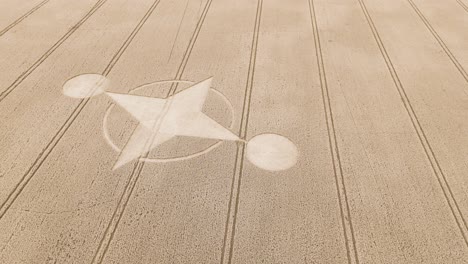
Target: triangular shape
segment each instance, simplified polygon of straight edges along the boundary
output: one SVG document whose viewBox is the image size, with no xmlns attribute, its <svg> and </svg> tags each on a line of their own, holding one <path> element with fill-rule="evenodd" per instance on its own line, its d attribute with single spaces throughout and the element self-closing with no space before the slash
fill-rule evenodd
<svg viewBox="0 0 468 264">
<path fill-rule="evenodd" d="M 114 93 L 108 93 L 108 95 L 119 105 L 123 108 L 129 113 L 136 119 L 142 123 L 154 123 L 151 121 L 157 120 L 162 112 L 166 101 L 165 99 L 147 97 L 143 96 L 133 95 L 129 95 Z"/>
<path fill-rule="evenodd" d="M 158 133 L 149 129 L 142 125 L 139 125 L 134 132 L 121 152 L 119 157 L 113 168 L 114 170 L 124 165 L 133 160 L 143 156 L 148 152 L 159 145 L 171 139 L 173 135 Z"/>
<path fill-rule="evenodd" d="M 209 78 L 196 84 L 174 95 L 167 100 L 172 100 L 171 104 L 171 109 L 180 109 L 185 112 L 198 112 L 202 110 L 204 104 L 211 86 L 212 81 L 212 77 Z"/>
</svg>

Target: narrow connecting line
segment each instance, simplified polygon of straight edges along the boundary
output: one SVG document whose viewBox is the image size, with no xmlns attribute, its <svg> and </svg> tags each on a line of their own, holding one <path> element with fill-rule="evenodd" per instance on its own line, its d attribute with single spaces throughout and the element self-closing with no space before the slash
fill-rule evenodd
<svg viewBox="0 0 468 264">
<path fill-rule="evenodd" d="M 48 2 L 51 0 L 44 0 L 35 6 L 30 10 L 26 13 L 17 19 L 12 23 L 2 30 L 0 32 L 0 37 L 17 25 L 32 14 Z"/>
<path fill-rule="evenodd" d="M 58 143 L 81 112 L 89 101 L 91 98 L 86 98 L 81 100 L 77 107 L 73 111 L 51 140 L 26 172 L 18 183 L 10 193 L 5 201 L 0 205 L 0 219 L 2 219 L 5 214 L 29 182 L 31 180 Z M 108 75 L 117 62 L 133 40 L 136 35 L 140 30 L 148 18 L 152 13 L 159 3 L 160 0 L 156 0 L 120 48 L 103 71 L 103 75 Z M 107 0 L 101 1 L 99 7 Z M 98 8 L 98 4 L 94 7 Z"/>
<path fill-rule="evenodd" d="M 467 83 L 468 83 L 468 75 L 463 66 L 461 65 L 442 39 L 426 18 L 422 13 L 415 3 L 411 0 L 407 0 L 417 14 L 434 37 L 437 41 L 438 43 L 450 59 Z"/>
<path fill-rule="evenodd" d="M 26 70 L 18 76 L 12 84 L 5 90 L 0 93 L 0 103 L 16 88 L 33 72 L 56 50 L 84 23 L 108 0 L 98 0 L 96 3 L 85 16 L 81 18 L 81 20 L 77 23 L 66 33 L 48 50 L 36 61 Z M 0 209 L 0 219 L 2 213 Z"/>
<path fill-rule="evenodd" d="M 328 134 L 330 152 L 333 165 L 334 174 L 340 212 L 348 261 L 349 264 L 359 264 L 359 260 L 355 237 L 349 204 L 347 196 L 347 192 L 343 173 L 339 149 L 336 133 L 327 80 L 322 51 L 320 38 L 314 4 L 313 0 L 309 0 L 309 6 L 315 45 L 317 61 L 319 72 L 322 94 L 322 98 Z"/>
<path fill-rule="evenodd" d="M 134 190 L 145 164 L 144 160 L 150 155 L 150 148 L 155 138 L 154 134 L 145 144 L 145 150 L 143 155 L 136 162 L 122 194 L 102 238 L 93 258 L 92 263 L 102 263 L 117 230 L 122 217 L 131 198 Z M 181 78 L 191 54 L 194 46 L 197 40 L 207 14 L 213 0 L 208 0 L 205 5 L 203 12 L 200 17 L 196 27 L 185 52 L 181 63 L 176 74 L 175 79 L 177 80 Z M 173 84 L 168 93 L 168 97 L 174 95 L 177 89 L 177 84 Z M 163 116 L 170 106 L 171 102 L 170 99 L 164 107 Z M 155 130 L 161 123 L 163 118 L 154 125 Z"/>
<path fill-rule="evenodd" d="M 364 14 L 379 48 L 385 62 L 400 96 L 409 117 L 422 146 L 429 161 L 440 186 L 457 225 L 465 242 L 466 246 L 468 246 L 468 227 L 444 173 L 437 159 L 417 116 L 402 84 L 384 45 L 382 40 L 363 0 L 358 0 Z"/>
<path fill-rule="evenodd" d="M 245 147 L 245 144 L 238 144 L 237 149 L 231 186 L 231 191 L 228 206 L 223 243 L 220 262 L 221 264 L 225 262 L 229 264 L 232 262 L 234 248 L 237 217 L 239 207 L 240 195 L 243 172 Z M 245 140 L 247 133 L 248 123 L 250 112 L 251 94 L 252 94 L 258 43 L 261 19 L 263 0 L 259 0 L 258 2 L 254 28 L 248 72 L 241 119 L 241 122 L 238 135 L 241 139 Z M 232 217 L 232 225 L 230 226 L 231 219 Z M 227 248 L 229 248 L 229 252 L 227 253 Z M 235 200 L 233 201 L 234 196 L 235 196 Z"/>
</svg>

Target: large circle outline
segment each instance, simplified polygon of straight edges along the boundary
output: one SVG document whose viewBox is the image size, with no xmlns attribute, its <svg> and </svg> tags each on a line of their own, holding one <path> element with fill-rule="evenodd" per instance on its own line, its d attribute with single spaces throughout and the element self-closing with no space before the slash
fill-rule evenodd
<svg viewBox="0 0 468 264">
<path fill-rule="evenodd" d="M 221 140 L 217 142 L 212 144 L 206 148 L 200 151 L 190 154 L 186 156 L 181 156 L 170 158 L 140 158 L 141 161 L 152 163 L 166 163 L 170 162 L 181 161 L 190 159 L 206 154 L 218 147 L 224 142 Z M 108 130 L 107 123 L 108 118 L 112 110 L 116 103 L 112 103 L 106 110 L 103 120 L 103 131 L 104 137 L 111 148 L 115 151 L 120 153 L 122 150 L 112 140 Z M 211 87 L 211 91 L 218 95 L 225 102 L 229 109 L 231 113 L 231 122 L 229 126 L 230 131 L 233 128 L 235 119 L 234 109 L 231 103 L 224 94 L 217 90 Z M 157 84 L 174 83 L 183 83 L 192 84 L 195 82 L 183 80 L 165 80 L 144 84 L 129 91 L 129 95 L 130 94 L 151 85 Z"/>
</svg>

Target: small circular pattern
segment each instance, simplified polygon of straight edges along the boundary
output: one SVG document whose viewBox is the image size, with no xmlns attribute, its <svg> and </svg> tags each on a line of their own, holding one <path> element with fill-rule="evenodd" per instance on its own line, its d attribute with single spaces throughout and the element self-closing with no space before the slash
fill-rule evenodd
<svg viewBox="0 0 468 264">
<path fill-rule="evenodd" d="M 262 169 L 270 171 L 280 171 L 288 169 L 296 164 L 298 157 L 298 151 L 295 145 L 288 138 L 275 134 L 261 134 L 252 138 L 247 144 L 246 151 L 247 159 L 256 166 Z M 89 98 L 104 93 L 109 86 L 109 81 L 105 76 L 98 74 L 84 74 L 75 77 L 67 81 L 63 87 L 63 94 L 75 98 Z M 146 161 L 156 161 L 163 162 L 181 160 L 197 156 L 208 152 L 220 144 L 222 142 L 218 142 L 204 150 L 185 157 L 181 157 L 161 160 L 153 159 Z M 226 98 L 216 90 L 212 89 L 220 95 L 227 103 L 230 106 L 232 115 L 232 107 Z M 106 128 L 104 133 L 109 142 L 112 142 L 106 132 Z M 148 85 L 144 85 L 133 90 L 140 89 Z M 167 81 L 170 82 L 187 82 L 185 81 Z M 109 113 L 109 109 L 107 110 L 105 120 Z M 112 143 L 114 149 L 120 150 Z M 165 81 L 160 82 L 164 83 Z"/>
<path fill-rule="evenodd" d="M 106 77 L 99 74 L 84 74 L 75 77 L 69 80 L 64 84 L 63 89 L 63 94 L 73 98 L 86 98 L 95 96 L 105 92 L 108 87 L 110 82 Z"/>
<path fill-rule="evenodd" d="M 288 169 L 296 164 L 298 156 L 298 151 L 295 145 L 288 138 L 275 134 L 260 134 L 248 141 L 246 151 L 248 160 L 256 166 L 262 169 L 270 171 L 279 171 Z"/>
</svg>

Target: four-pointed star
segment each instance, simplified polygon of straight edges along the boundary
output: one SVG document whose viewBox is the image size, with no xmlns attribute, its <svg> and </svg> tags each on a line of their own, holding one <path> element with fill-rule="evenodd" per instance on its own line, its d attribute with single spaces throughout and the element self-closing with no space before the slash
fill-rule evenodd
<svg viewBox="0 0 468 264">
<path fill-rule="evenodd" d="M 114 93 L 107 93 L 113 100 L 139 121 L 139 125 L 133 133 L 122 151 L 114 167 L 116 169 L 136 158 L 142 157 L 154 148 L 176 136 L 184 136 L 235 141 L 240 140 L 239 137 L 203 113 L 202 109 L 211 86 L 212 78 L 208 78 L 166 99 Z"/>
</svg>

